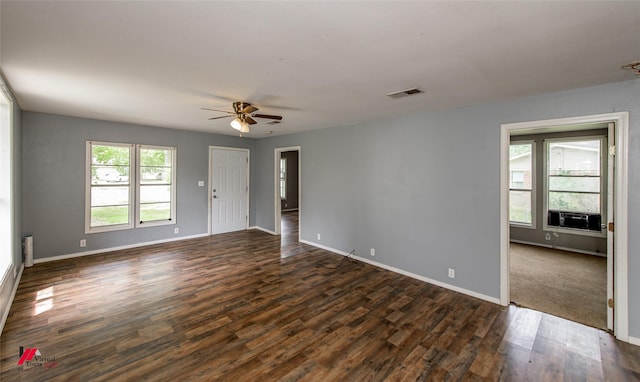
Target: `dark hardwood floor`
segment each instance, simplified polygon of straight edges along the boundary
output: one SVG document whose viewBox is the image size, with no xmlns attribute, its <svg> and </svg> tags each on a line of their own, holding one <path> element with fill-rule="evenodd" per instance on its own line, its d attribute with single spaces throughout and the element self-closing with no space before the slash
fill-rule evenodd
<svg viewBox="0 0 640 382">
<path fill-rule="evenodd" d="M 640 380 L 640 348 L 614 340 L 611 334 L 549 315 L 512 306 L 502 307 L 378 268 L 341 261 L 342 257 L 298 242 L 286 236 L 281 239 L 260 231 L 246 231 L 39 264 L 25 270 L 1 338 L 1 381 L 213 381 L 291 381 L 476 380 L 535 381 L 544 380 L 623 381 Z M 39 349 L 44 365 L 25 369 L 18 365 L 20 346 Z"/>
</svg>

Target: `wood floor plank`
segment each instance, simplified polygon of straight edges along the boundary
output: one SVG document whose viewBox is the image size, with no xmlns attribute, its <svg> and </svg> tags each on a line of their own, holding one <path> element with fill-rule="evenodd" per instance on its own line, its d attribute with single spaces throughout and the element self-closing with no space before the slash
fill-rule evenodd
<svg viewBox="0 0 640 382">
<path fill-rule="evenodd" d="M 258 231 L 244 231 L 40 264 L 25 269 L 0 341 L 0 380 L 5 381 L 172 381 L 373 381 L 460 380 L 467 381 L 560 380 L 640 380 L 640 348 L 615 340 L 609 333 L 516 306 L 503 307 L 372 266 L 343 260 L 341 256 L 297 242 L 296 215 L 283 214 L 290 236 L 279 237 Z M 20 346 L 38 348 L 43 357 L 55 357 L 55 367 L 35 366 L 25 370 L 18 364 Z"/>
</svg>

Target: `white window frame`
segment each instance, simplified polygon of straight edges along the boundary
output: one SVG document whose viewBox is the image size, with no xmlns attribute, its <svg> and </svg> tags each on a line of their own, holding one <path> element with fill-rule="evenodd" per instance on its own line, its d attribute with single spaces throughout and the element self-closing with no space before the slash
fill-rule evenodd
<svg viewBox="0 0 640 382">
<path fill-rule="evenodd" d="M 531 144 L 531 189 L 525 189 L 511 188 L 511 169 L 509 169 L 509 191 L 531 191 L 531 223 L 529 224 L 522 222 L 509 221 L 510 226 L 521 228 L 536 229 L 537 225 L 536 212 L 536 182 L 537 178 L 536 165 L 536 140 L 527 140 L 517 141 L 513 140 L 509 145 L 518 145 Z"/>
<path fill-rule="evenodd" d="M 143 228 L 164 225 L 176 224 L 176 161 L 177 151 L 176 147 L 146 145 L 138 144 L 136 147 L 136 164 L 135 168 L 136 172 L 136 196 L 135 200 L 136 222 L 136 228 Z M 171 164 L 170 205 L 170 217 L 168 220 L 164 220 L 141 221 L 141 199 L 140 194 L 141 188 L 145 186 L 141 184 L 141 176 L 139 176 L 141 172 L 140 160 L 141 156 L 140 151 L 143 149 L 166 150 L 172 152 Z"/>
<path fill-rule="evenodd" d="M 607 161 L 605 160 L 608 153 L 607 140 L 607 136 L 597 135 L 590 136 L 578 136 L 574 137 L 545 139 L 543 151 L 543 212 L 544 216 L 542 230 L 547 231 L 586 236 L 606 238 L 606 230 L 595 231 L 591 230 L 565 227 L 550 226 L 547 219 L 549 210 L 548 199 L 549 190 L 548 187 L 548 157 L 549 143 L 585 141 L 600 140 L 600 209 L 601 221 L 605 222 L 607 218 L 606 211 L 606 198 L 607 182 L 606 171 Z"/>
<path fill-rule="evenodd" d="M 0 234 L 3 238 L 0 248 L 0 285 L 3 285 L 6 276 L 10 274 L 11 270 L 15 270 L 14 257 L 14 233 L 15 229 L 14 224 L 14 191 L 13 168 L 13 100 L 1 77 L 0 78 L 0 107 L 3 111 L 0 122 L 0 171 L 1 175 L 0 184 Z"/>
<path fill-rule="evenodd" d="M 112 142 L 86 141 L 86 172 L 85 176 L 86 180 L 85 191 L 85 234 L 89 234 L 105 232 L 125 230 L 137 228 L 144 228 L 165 225 L 172 225 L 177 224 L 176 213 L 176 163 L 177 151 L 176 147 L 158 146 Z M 129 172 L 129 201 L 128 222 L 124 224 L 91 227 L 91 196 L 92 186 L 91 181 L 92 145 L 98 145 L 121 147 L 128 147 L 130 151 Z M 169 220 L 140 221 L 140 190 L 141 186 L 139 177 L 140 169 L 139 161 L 141 149 L 155 149 L 168 150 L 172 151 L 171 176 L 171 216 Z"/>
<path fill-rule="evenodd" d="M 135 145 L 131 144 L 110 142 L 86 141 L 86 162 L 85 213 L 85 233 L 87 234 L 123 230 L 134 228 L 134 217 L 135 175 L 134 171 L 135 167 Z M 120 224 L 91 227 L 91 219 L 92 183 L 91 185 L 92 147 L 95 146 L 102 146 L 125 147 L 129 148 L 129 191 L 129 199 L 128 222 L 125 224 Z"/>
</svg>

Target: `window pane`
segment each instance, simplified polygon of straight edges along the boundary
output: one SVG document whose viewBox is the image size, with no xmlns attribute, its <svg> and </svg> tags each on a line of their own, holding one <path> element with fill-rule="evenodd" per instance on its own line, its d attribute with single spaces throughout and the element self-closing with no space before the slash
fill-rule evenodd
<svg viewBox="0 0 640 382">
<path fill-rule="evenodd" d="M 280 161 L 280 169 L 279 173 L 280 185 L 280 195 L 282 200 L 286 200 L 286 158 L 281 158 Z"/>
<path fill-rule="evenodd" d="M 549 191 L 566 191 L 589 192 L 600 193 L 600 177 L 583 177 L 549 176 Z"/>
<path fill-rule="evenodd" d="M 125 205 L 128 205 L 129 201 L 129 188 L 125 186 L 123 187 L 102 187 L 96 186 L 91 188 L 91 206 Z"/>
<path fill-rule="evenodd" d="M 549 175 L 577 175 L 582 176 L 586 175 L 593 176 L 600 176 L 600 140 L 590 140 L 588 141 L 572 141 L 554 142 L 549 144 L 548 159 L 548 163 Z"/>
<path fill-rule="evenodd" d="M 531 189 L 532 187 L 532 146 L 531 142 L 526 144 L 511 144 L 510 147 L 510 163 L 509 163 L 511 175 L 510 180 L 510 188 Z"/>
<path fill-rule="evenodd" d="M 171 190 L 170 186 L 162 185 L 160 186 L 140 186 L 140 203 L 163 202 L 171 202 Z"/>
<path fill-rule="evenodd" d="M 532 189 L 532 173 L 530 169 L 528 170 L 511 170 L 510 188 L 525 189 Z"/>
<path fill-rule="evenodd" d="M 128 206 L 111 206 L 107 207 L 91 207 L 91 226 L 93 227 L 111 225 L 124 224 L 128 224 L 129 210 Z"/>
<path fill-rule="evenodd" d="M 510 191 L 509 218 L 510 221 L 513 222 L 531 224 L 532 222 L 531 199 L 531 191 Z"/>
<path fill-rule="evenodd" d="M 174 186 L 172 185 L 174 177 L 174 170 L 173 165 L 175 152 L 175 148 L 163 148 L 139 146 L 139 159 L 140 163 L 138 172 L 140 185 L 139 192 L 138 208 L 140 221 L 145 222 L 168 220 L 172 218 L 172 203 L 175 203 L 173 194 Z"/>
<path fill-rule="evenodd" d="M 140 167 L 171 167 L 172 163 L 172 150 L 168 149 L 162 149 L 140 148 Z"/>
<path fill-rule="evenodd" d="M 92 166 L 91 170 L 92 172 L 92 184 L 98 185 L 113 184 L 113 183 L 128 184 L 129 182 L 129 167 L 121 166 Z"/>
<path fill-rule="evenodd" d="M 140 204 L 140 217 L 141 221 L 167 220 L 171 218 L 171 203 L 153 203 L 151 204 Z"/>
<path fill-rule="evenodd" d="M 161 167 L 141 167 L 141 178 L 140 180 L 141 184 L 171 184 L 171 168 Z"/>
<path fill-rule="evenodd" d="M 92 145 L 92 164 L 117 166 L 128 167 L 130 162 L 130 151 L 129 147 L 125 146 Z"/>
<path fill-rule="evenodd" d="M 594 213 L 600 213 L 600 194 L 587 194 L 564 192 L 549 192 L 548 208 L 551 210 L 556 210 L 573 212 Z"/>
</svg>

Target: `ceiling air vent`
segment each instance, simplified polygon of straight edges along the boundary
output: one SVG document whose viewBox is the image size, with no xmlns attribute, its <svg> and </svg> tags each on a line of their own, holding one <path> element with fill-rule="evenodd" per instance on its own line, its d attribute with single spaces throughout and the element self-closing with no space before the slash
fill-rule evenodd
<svg viewBox="0 0 640 382">
<path fill-rule="evenodd" d="M 411 95 L 419 94 L 424 92 L 420 89 L 416 87 L 412 88 L 394 92 L 386 94 L 388 96 L 395 99 L 395 98 L 399 98 Z"/>
</svg>

